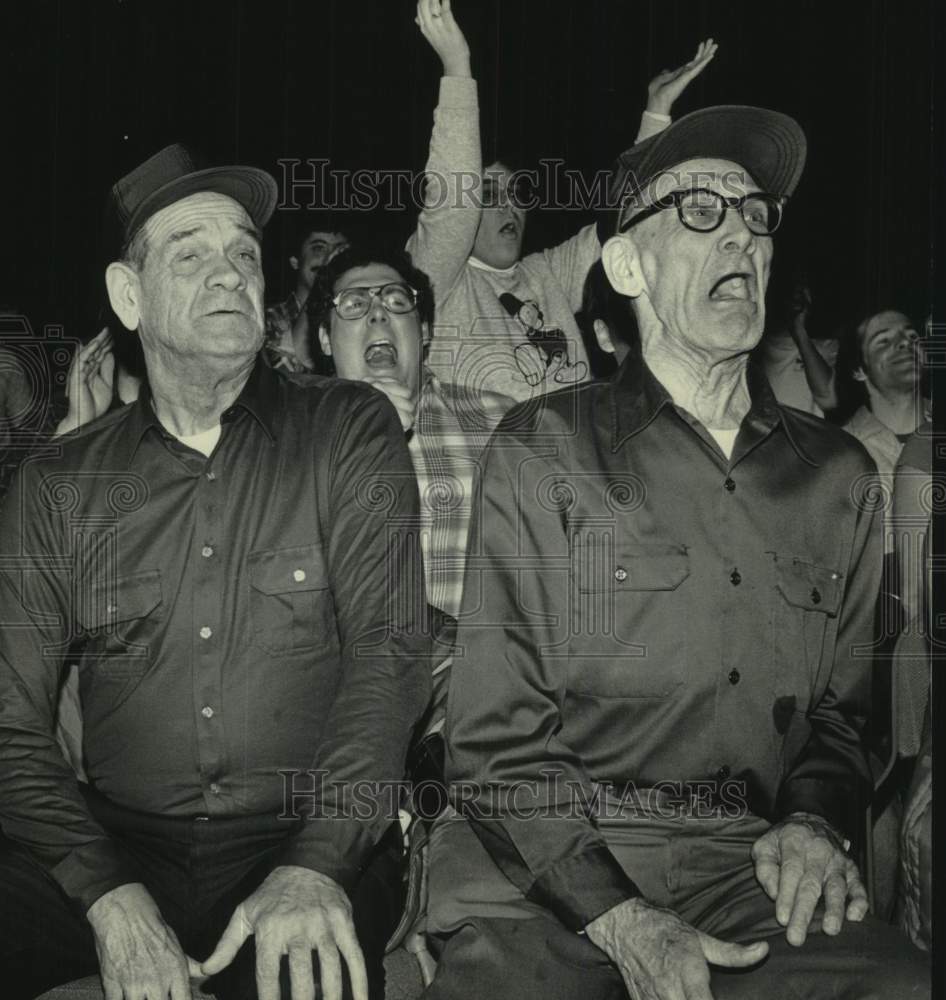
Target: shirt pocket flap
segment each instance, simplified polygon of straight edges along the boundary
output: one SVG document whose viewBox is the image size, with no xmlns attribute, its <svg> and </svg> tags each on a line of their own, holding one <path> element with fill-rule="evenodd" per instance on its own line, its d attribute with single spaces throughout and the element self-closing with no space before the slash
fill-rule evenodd
<svg viewBox="0 0 946 1000">
<path fill-rule="evenodd" d="M 109 625 L 147 617 L 162 601 L 161 577 L 159 570 L 152 570 L 117 578 L 113 581 L 97 581 L 84 588 L 80 588 L 76 617 L 83 630 L 94 631 Z"/>
<path fill-rule="evenodd" d="M 789 560 L 780 559 L 776 563 L 776 580 L 778 588 L 787 602 L 804 610 L 821 612 L 831 617 L 837 617 L 840 603 L 842 578 L 841 574 L 829 568 L 795 559 Z"/>
<path fill-rule="evenodd" d="M 252 587 L 263 594 L 272 595 L 327 589 L 329 585 L 324 555 L 321 545 L 308 545 L 297 547 L 251 553 L 248 558 L 250 580 Z"/>
<path fill-rule="evenodd" d="M 601 539 L 592 546 L 586 544 L 578 547 L 578 590 L 583 593 L 593 593 L 613 591 L 673 591 L 690 575 L 689 558 L 686 548 L 680 545 L 643 545 L 639 544 L 611 546 Z"/>
</svg>

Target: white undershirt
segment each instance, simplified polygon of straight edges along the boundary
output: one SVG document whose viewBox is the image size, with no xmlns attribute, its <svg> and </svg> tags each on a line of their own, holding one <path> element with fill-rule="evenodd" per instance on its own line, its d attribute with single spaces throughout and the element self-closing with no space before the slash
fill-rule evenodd
<svg viewBox="0 0 946 1000">
<path fill-rule="evenodd" d="M 189 447 L 209 457 L 212 453 L 220 437 L 221 431 L 221 427 L 219 424 L 207 430 L 193 435 L 181 436 L 183 435 L 173 435 L 180 441 Z"/>
<path fill-rule="evenodd" d="M 730 429 L 717 429 L 708 427 L 707 430 L 713 437 L 728 459 L 731 457 L 735 441 L 738 434 L 738 428 Z"/>
</svg>

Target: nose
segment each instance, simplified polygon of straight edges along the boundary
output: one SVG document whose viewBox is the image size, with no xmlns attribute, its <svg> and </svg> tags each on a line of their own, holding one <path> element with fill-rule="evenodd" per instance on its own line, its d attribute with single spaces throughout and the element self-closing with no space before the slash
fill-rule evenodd
<svg viewBox="0 0 946 1000">
<path fill-rule="evenodd" d="M 368 322 L 373 324 L 381 322 L 388 323 L 388 314 L 383 305 L 380 292 L 372 294 L 368 312 Z"/>
<path fill-rule="evenodd" d="M 207 283 L 209 287 L 220 287 L 231 291 L 246 287 L 246 277 L 235 265 L 226 253 L 220 253 L 216 258 L 207 276 Z"/>
<path fill-rule="evenodd" d="M 748 227 L 740 211 L 729 207 L 726 214 L 719 232 L 719 247 L 724 252 L 752 253 L 756 246 L 756 236 Z"/>
</svg>

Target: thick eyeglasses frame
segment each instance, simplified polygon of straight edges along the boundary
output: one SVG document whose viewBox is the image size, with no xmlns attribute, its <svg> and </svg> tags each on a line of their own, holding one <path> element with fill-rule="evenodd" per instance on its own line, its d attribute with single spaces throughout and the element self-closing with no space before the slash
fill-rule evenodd
<svg viewBox="0 0 946 1000">
<path fill-rule="evenodd" d="M 676 207 L 679 220 L 684 227 L 694 232 L 705 233 L 713 232 L 723 224 L 728 209 L 738 209 L 743 220 L 747 227 L 754 235 L 771 236 L 778 228 L 781 222 L 785 199 L 763 192 L 752 192 L 739 197 L 726 197 L 714 191 L 704 188 L 690 188 L 672 191 L 619 226 L 618 233 L 622 234 L 638 223 L 666 209 Z M 694 194 L 709 195 L 719 203 L 721 210 L 717 221 L 711 226 L 704 228 L 695 227 L 686 221 L 682 206 L 685 198 Z M 754 228 L 753 223 L 745 217 L 744 209 L 745 203 L 753 198 L 767 202 L 775 210 L 775 221 L 771 228 L 762 229 Z"/>
<path fill-rule="evenodd" d="M 333 297 L 331 301 L 336 313 L 341 319 L 353 321 L 364 317 L 370 311 L 374 298 L 379 298 L 384 309 L 390 314 L 406 314 L 416 310 L 419 292 L 411 286 L 403 282 L 389 282 L 379 286 L 353 286 L 342 290 Z M 355 291 L 369 293 L 364 310 L 356 315 L 343 316 L 339 308 L 341 299 L 349 293 Z M 385 291 L 392 287 L 400 291 L 408 290 L 411 294 L 412 301 L 408 309 L 393 309 L 385 300 Z"/>
</svg>

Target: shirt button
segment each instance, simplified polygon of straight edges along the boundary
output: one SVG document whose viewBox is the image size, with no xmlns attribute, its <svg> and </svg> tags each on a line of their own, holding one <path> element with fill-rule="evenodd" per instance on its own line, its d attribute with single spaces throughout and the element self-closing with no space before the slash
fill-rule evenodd
<svg viewBox="0 0 946 1000">
<path fill-rule="evenodd" d="M 811 599 L 814 604 L 819 604 L 822 599 L 820 592 L 817 588 L 814 588 L 811 593 Z"/>
<path fill-rule="evenodd" d="M 736 669 L 732 669 L 728 675 L 728 679 L 731 685 L 735 685 L 739 683 L 741 677 L 740 672 Z"/>
<path fill-rule="evenodd" d="M 735 491 L 736 485 L 734 481 L 731 477 L 727 477 L 724 482 L 724 486 L 727 491 L 731 493 Z"/>
<path fill-rule="evenodd" d="M 212 556 L 214 552 L 213 546 L 208 545 L 204 545 L 201 550 L 201 554 L 204 558 L 208 558 Z"/>
<path fill-rule="evenodd" d="M 614 578 L 619 582 L 623 582 L 627 579 L 628 575 L 627 571 L 623 567 L 619 566 L 614 570 Z"/>
<path fill-rule="evenodd" d="M 212 794 L 216 795 L 220 795 L 220 786 L 215 782 L 210 782 L 209 789 Z"/>
<path fill-rule="evenodd" d="M 723 781 L 727 779 L 730 775 L 731 771 L 729 765 L 723 765 L 716 771 L 716 777 L 719 781 Z"/>
<path fill-rule="evenodd" d="M 736 568 L 731 573 L 730 579 L 733 586 L 738 586 L 741 582 L 741 576 Z"/>
<path fill-rule="evenodd" d="M 214 714 L 214 709 L 210 706 L 204 706 L 201 710 L 201 714 L 208 719 L 212 718 Z"/>
<path fill-rule="evenodd" d="M 203 639 L 209 639 L 212 635 L 212 628 L 205 626 L 200 629 L 199 635 Z"/>
<path fill-rule="evenodd" d="M 114 614 L 117 612 L 118 608 L 116 604 L 111 604 L 111 603 L 107 605 L 106 610 L 108 614 Z"/>
<path fill-rule="evenodd" d="M 206 479 L 209 481 L 214 481 L 216 478 L 215 473 L 211 470 L 206 473 Z"/>
<path fill-rule="evenodd" d="M 293 578 L 295 582 L 300 583 L 306 580 L 306 574 L 304 570 L 300 569 L 293 570 Z"/>
</svg>

